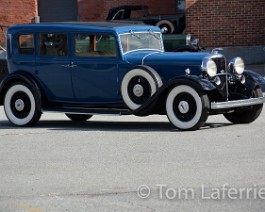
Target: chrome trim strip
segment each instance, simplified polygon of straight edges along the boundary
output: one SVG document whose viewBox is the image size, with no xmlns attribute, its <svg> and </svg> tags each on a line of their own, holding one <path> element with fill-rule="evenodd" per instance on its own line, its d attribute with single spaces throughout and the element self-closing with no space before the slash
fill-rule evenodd
<svg viewBox="0 0 265 212">
<path fill-rule="evenodd" d="M 142 65 L 144 65 L 144 62 L 146 58 L 152 55 L 164 53 L 162 52 L 154 52 L 150 53 L 146 55 L 142 58 Z"/>
<path fill-rule="evenodd" d="M 211 105 L 211 109 L 214 110 L 223 109 L 227 109 L 241 107 L 245 107 L 255 105 L 261 104 L 265 103 L 265 97 L 263 96 L 264 97 L 254 98 L 248 99 L 238 100 L 223 102 L 212 102 Z"/>
</svg>

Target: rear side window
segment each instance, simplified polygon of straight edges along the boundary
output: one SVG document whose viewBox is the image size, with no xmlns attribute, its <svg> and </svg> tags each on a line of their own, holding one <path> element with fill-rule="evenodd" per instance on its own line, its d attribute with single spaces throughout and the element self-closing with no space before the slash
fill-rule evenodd
<svg viewBox="0 0 265 212">
<path fill-rule="evenodd" d="M 18 49 L 20 54 L 25 55 L 33 55 L 34 53 L 34 38 L 33 34 L 22 34 L 18 36 Z"/>
<path fill-rule="evenodd" d="M 67 34 L 52 34 L 48 33 L 50 34 L 39 34 L 38 39 L 39 46 L 38 53 L 39 55 L 44 56 L 66 56 L 68 55 L 67 40 Z"/>
<path fill-rule="evenodd" d="M 101 35 L 85 34 L 81 33 L 83 34 L 75 34 L 75 56 L 82 57 L 116 57 L 117 52 L 116 51 L 116 46 L 115 37 L 111 35 Z"/>
</svg>

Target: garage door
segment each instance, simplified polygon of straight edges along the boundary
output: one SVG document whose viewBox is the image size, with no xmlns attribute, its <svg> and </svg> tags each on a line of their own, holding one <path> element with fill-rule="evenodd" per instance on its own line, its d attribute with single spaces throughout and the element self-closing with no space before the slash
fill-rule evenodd
<svg viewBox="0 0 265 212">
<path fill-rule="evenodd" d="M 77 4 L 77 0 L 38 0 L 38 10 L 41 22 L 45 22 L 70 21 L 75 21 L 78 19 Z"/>
</svg>

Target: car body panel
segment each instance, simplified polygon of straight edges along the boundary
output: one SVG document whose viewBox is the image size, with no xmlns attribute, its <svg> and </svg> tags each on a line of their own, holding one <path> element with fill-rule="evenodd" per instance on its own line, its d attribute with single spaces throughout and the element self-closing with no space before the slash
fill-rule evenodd
<svg viewBox="0 0 265 212">
<path fill-rule="evenodd" d="M 250 71 L 239 74 L 232 70 L 225 57 L 217 52 L 211 53 L 204 52 L 190 53 L 165 52 L 159 27 L 143 25 L 128 25 L 128 23 L 100 22 L 70 22 L 68 23 L 51 23 L 16 25 L 9 28 L 7 34 L 7 60 L 9 74 L 5 77 L 0 86 L 0 104 L 4 103 L 5 94 L 11 86 L 17 83 L 30 84 L 30 88 L 34 89 L 43 111 L 58 111 L 67 113 L 90 114 L 111 114 L 124 115 L 133 114 L 141 116 L 156 114 L 166 114 L 165 102 L 173 88 L 184 87 L 191 87 L 209 101 L 209 114 L 230 112 L 230 110 L 241 105 L 245 107 L 265 101 L 264 97 L 253 98 L 253 94 L 265 80 Z M 206 69 L 205 65 L 208 61 L 215 66 Z M 138 103 L 130 106 L 128 102 L 128 98 Z M 213 69 L 217 72 L 212 76 L 207 72 Z M 22 99 L 18 99 L 18 104 Z"/>
</svg>

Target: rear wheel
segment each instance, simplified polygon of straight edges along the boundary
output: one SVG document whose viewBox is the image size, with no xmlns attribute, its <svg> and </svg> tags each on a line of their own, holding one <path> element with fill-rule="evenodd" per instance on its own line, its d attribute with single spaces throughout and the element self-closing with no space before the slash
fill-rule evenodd
<svg viewBox="0 0 265 212">
<path fill-rule="evenodd" d="M 173 24 L 168 20 L 162 20 L 158 22 L 157 21 L 156 26 L 157 26 L 162 30 L 163 34 L 170 34 L 174 32 L 175 30 L 175 28 Z"/>
<path fill-rule="evenodd" d="M 226 119 L 235 124 L 239 124 L 250 123 L 256 120 L 260 114 L 262 110 L 263 106 L 263 104 L 259 104 L 261 105 L 256 105 L 248 107 L 240 108 L 234 110 L 233 112 L 225 114 L 224 115 Z M 262 97 L 263 95 L 262 90 L 259 88 L 258 88 L 254 90 L 253 94 L 253 98 Z"/>
<path fill-rule="evenodd" d="M 70 120 L 75 121 L 85 121 L 91 118 L 92 116 L 93 115 L 83 114 L 69 114 L 67 113 L 65 114 Z"/>
<path fill-rule="evenodd" d="M 17 126 L 31 126 L 35 124 L 40 118 L 41 114 L 41 108 L 40 101 L 37 100 L 41 97 L 39 97 L 36 91 L 33 87 L 23 83 L 16 83 L 8 88 L 4 98 L 4 107 L 5 113 L 7 117 L 11 123 Z"/>
<path fill-rule="evenodd" d="M 169 93 L 166 102 L 166 110 L 168 118 L 172 124 L 176 127 L 181 130 L 196 130 L 200 128 L 200 127 L 204 125 L 208 117 L 209 111 L 209 100 L 207 95 L 195 90 L 193 87 L 186 85 L 180 85 L 173 88 Z"/>
</svg>

